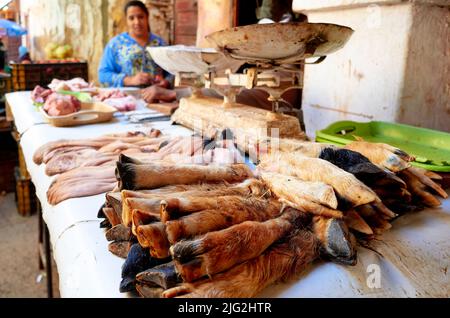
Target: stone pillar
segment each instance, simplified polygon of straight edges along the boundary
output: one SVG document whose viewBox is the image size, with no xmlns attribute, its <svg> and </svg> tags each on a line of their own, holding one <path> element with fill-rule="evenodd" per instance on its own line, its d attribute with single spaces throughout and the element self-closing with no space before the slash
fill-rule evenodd
<svg viewBox="0 0 450 318">
<path fill-rule="evenodd" d="M 450 0 L 412 0 L 408 1 L 368 0 L 294 0 L 293 10 L 307 15 L 310 23 L 322 22 L 343 25 L 353 28 L 355 32 L 345 48 L 329 56 L 322 64 L 306 66 L 304 83 L 303 106 L 306 129 L 309 137 L 315 137 L 315 131 L 325 128 L 333 122 L 341 120 L 368 121 L 377 120 L 402 123 L 446 131 L 450 131 Z"/>
<path fill-rule="evenodd" d="M 198 18 L 197 39 L 196 46 L 206 48 L 214 46 L 206 40 L 204 37 L 214 32 L 229 28 L 233 26 L 234 13 L 233 10 L 233 0 L 220 0 L 216 1 L 204 0 L 198 0 Z"/>
</svg>

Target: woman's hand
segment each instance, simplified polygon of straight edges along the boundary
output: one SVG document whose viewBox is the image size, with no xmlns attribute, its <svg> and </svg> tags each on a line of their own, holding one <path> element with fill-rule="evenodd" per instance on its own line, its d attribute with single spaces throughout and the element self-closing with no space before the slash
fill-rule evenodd
<svg viewBox="0 0 450 318">
<path fill-rule="evenodd" d="M 171 85 L 170 82 L 165 79 L 160 75 L 156 75 L 154 79 L 152 84 L 163 88 L 170 89 Z"/>
<path fill-rule="evenodd" d="M 127 86 L 133 86 L 150 85 L 152 82 L 152 77 L 148 73 L 140 72 L 133 76 L 125 77 L 124 81 L 124 85 Z"/>
<path fill-rule="evenodd" d="M 158 86 L 163 88 L 170 89 L 171 85 L 170 82 L 164 79 L 157 81 L 154 82 L 154 85 Z"/>
<path fill-rule="evenodd" d="M 176 92 L 173 90 L 166 89 L 161 87 L 158 85 L 153 85 L 141 91 L 141 94 L 144 100 L 148 103 L 167 102 L 171 102 L 176 100 Z"/>
</svg>

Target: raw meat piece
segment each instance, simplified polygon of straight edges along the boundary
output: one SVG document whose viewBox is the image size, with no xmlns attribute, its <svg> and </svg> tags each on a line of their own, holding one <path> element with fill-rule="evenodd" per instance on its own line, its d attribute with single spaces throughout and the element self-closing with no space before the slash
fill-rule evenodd
<svg viewBox="0 0 450 318">
<path fill-rule="evenodd" d="M 52 90 L 48 89 L 46 89 L 38 85 L 38 87 L 37 85 L 33 91 L 32 90 L 31 97 L 32 101 L 38 103 L 45 103 L 45 102 L 49 96 L 53 93 Z"/>
<path fill-rule="evenodd" d="M 91 83 L 92 84 L 87 83 L 84 79 L 80 78 L 76 78 L 69 80 L 65 81 L 57 79 L 53 79 L 51 83 L 47 86 L 52 90 L 55 91 L 63 90 L 74 91 L 80 91 L 88 89 L 93 89 L 93 84 Z"/>
<path fill-rule="evenodd" d="M 123 112 L 133 111 L 137 109 L 137 99 L 132 96 L 125 96 L 127 97 L 117 98 L 111 98 L 103 100 L 103 103 L 107 104 L 110 106 L 115 107 L 118 111 Z"/>
<path fill-rule="evenodd" d="M 73 96 L 69 95 L 65 95 L 54 93 L 49 96 L 44 105 L 44 109 L 49 116 L 62 116 L 74 113 L 81 109 L 81 103 L 78 99 Z"/>
<path fill-rule="evenodd" d="M 122 91 L 118 89 L 113 89 L 109 90 L 105 89 L 104 90 L 100 90 L 96 96 L 94 98 L 95 101 L 99 101 L 102 102 L 108 99 L 121 98 L 128 96 Z"/>
</svg>

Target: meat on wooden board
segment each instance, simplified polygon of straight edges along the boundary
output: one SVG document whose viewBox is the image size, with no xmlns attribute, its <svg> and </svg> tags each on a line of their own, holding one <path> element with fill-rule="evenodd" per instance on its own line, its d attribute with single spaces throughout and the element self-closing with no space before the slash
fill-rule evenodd
<svg viewBox="0 0 450 318">
<path fill-rule="evenodd" d="M 38 103 L 45 103 L 46 99 L 53 93 L 53 91 L 49 89 L 46 89 L 38 85 L 38 86 L 35 87 L 31 94 L 31 98 L 33 102 Z"/>
<path fill-rule="evenodd" d="M 48 96 L 43 107 L 44 111 L 50 116 L 62 116 L 70 114 L 77 112 L 81 109 L 81 102 L 75 97 L 70 95 L 66 95 L 55 93 L 53 93 L 49 96 Z"/>
</svg>

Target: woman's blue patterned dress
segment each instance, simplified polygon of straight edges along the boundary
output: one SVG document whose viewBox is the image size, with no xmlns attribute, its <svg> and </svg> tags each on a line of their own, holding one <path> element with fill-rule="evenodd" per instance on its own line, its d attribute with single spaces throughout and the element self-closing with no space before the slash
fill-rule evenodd
<svg viewBox="0 0 450 318">
<path fill-rule="evenodd" d="M 169 74 L 162 70 L 152 59 L 146 49 L 136 42 L 129 34 L 125 32 L 113 38 L 107 45 L 104 51 L 102 59 L 98 70 L 99 80 L 100 84 L 107 87 L 124 87 L 124 78 L 128 76 L 132 76 L 140 72 L 149 73 L 155 77 L 158 75 L 164 78 Z M 165 42 L 159 37 L 150 33 L 148 44 L 150 46 L 166 46 Z"/>
</svg>

